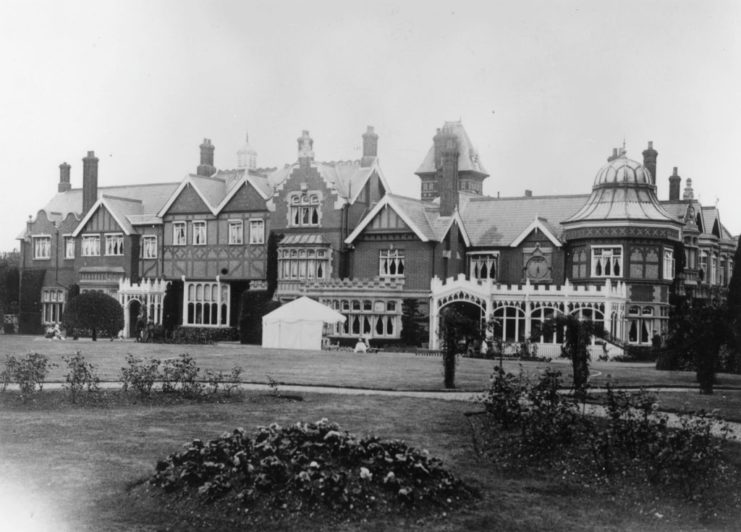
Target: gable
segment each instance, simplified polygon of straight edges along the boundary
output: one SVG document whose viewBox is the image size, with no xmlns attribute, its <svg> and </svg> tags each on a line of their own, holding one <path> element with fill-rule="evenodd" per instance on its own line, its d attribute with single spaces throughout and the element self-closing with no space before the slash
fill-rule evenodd
<svg viewBox="0 0 741 532">
<path fill-rule="evenodd" d="M 85 224 L 76 231 L 77 234 L 81 233 L 100 232 L 123 232 L 123 229 L 103 204 L 101 204 L 89 218 Z"/>
<path fill-rule="evenodd" d="M 712 234 L 719 238 L 721 238 L 721 233 L 719 223 L 717 219 L 716 219 L 713 225 L 712 232 Z"/>
<path fill-rule="evenodd" d="M 211 209 L 206 204 L 190 183 L 188 183 L 181 191 L 167 210 L 166 213 L 211 213 Z"/>
<path fill-rule="evenodd" d="M 385 205 L 382 209 L 371 221 L 367 228 L 370 231 L 382 231 L 386 230 L 405 231 L 412 232 L 412 230 L 401 218 L 391 206 Z"/>
<path fill-rule="evenodd" d="M 245 182 L 228 202 L 221 211 L 224 212 L 238 212 L 249 211 L 266 210 L 266 202 L 259 193 L 249 182 Z"/>
</svg>

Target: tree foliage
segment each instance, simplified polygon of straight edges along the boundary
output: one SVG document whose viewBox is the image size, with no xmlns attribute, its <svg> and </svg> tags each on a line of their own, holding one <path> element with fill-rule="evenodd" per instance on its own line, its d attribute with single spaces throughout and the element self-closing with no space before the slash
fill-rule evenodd
<svg viewBox="0 0 741 532">
<path fill-rule="evenodd" d="M 422 342 L 426 341 L 425 328 L 426 319 L 421 313 L 418 308 L 418 300 L 413 298 L 403 299 L 402 306 L 401 329 L 401 340 L 404 345 L 413 346 L 419 346 Z"/>
<path fill-rule="evenodd" d="M 64 312 L 63 319 L 64 326 L 68 329 L 91 331 L 93 340 L 97 339 L 98 334 L 114 337 L 124 327 L 124 318 L 123 309 L 116 299 L 100 292 L 85 292 L 71 299 L 68 303 Z"/>
<path fill-rule="evenodd" d="M 452 305 L 444 308 L 440 314 L 440 338 L 443 358 L 444 374 L 444 384 L 445 388 L 451 389 L 455 387 L 456 355 L 459 349 L 459 343 L 463 340 L 480 335 L 480 327 L 477 321 L 459 311 Z"/>
<path fill-rule="evenodd" d="M 580 320 L 572 315 L 561 315 L 545 322 L 541 330 L 555 334 L 558 329 L 564 330 L 564 340 L 563 347 L 566 354 L 572 361 L 574 390 L 577 396 L 583 396 L 586 392 L 589 374 L 589 358 L 588 347 L 593 336 L 603 338 L 606 334 L 604 328 L 590 320 Z"/>
<path fill-rule="evenodd" d="M 239 323 L 239 329 L 240 343 L 245 344 L 261 344 L 262 340 L 262 317 L 280 306 L 279 302 L 272 300 L 268 291 L 255 291 L 245 290 L 241 296 Z"/>
</svg>

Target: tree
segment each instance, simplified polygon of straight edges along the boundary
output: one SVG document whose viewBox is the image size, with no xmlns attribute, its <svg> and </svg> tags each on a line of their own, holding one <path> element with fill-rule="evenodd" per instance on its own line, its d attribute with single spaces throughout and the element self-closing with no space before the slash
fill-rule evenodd
<svg viewBox="0 0 741 532">
<path fill-rule="evenodd" d="M 68 303 L 64 312 L 63 322 L 66 329 L 90 329 L 93 341 L 97 340 L 97 334 L 113 337 L 124 327 L 124 314 L 121 306 L 116 299 L 100 292 L 85 292 L 71 299 Z"/>
<path fill-rule="evenodd" d="M 411 346 L 419 346 L 422 342 L 426 340 L 423 335 L 425 328 L 426 318 L 418 311 L 418 300 L 413 298 L 403 299 L 402 306 L 401 329 L 400 337 L 404 345 Z"/>
<path fill-rule="evenodd" d="M 279 302 L 272 300 L 267 291 L 256 291 L 246 290 L 241 293 L 241 298 L 239 322 L 239 329 L 240 343 L 245 344 L 261 344 L 262 340 L 262 318 L 280 306 Z"/>
<path fill-rule="evenodd" d="M 448 306 L 443 309 L 440 314 L 440 337 L 443 357 L 444 377 L 444 388 L 451 389 L 455 387 L 456 354 L 459 350 L 459 343 L 467 338 L 475 337 L 480 334 L 479 325 L 477 321 L 467 316 L 460 312 L 453 306 Z"/>
<path fill-rule="evenodd" d="M 564 340 L 563 347 L 565 352 L 572 362 L 573 372 L 573 383 L 575 394 L 578 398 L 585 398 L 589 374 L 589 358 L 588 347 L 593 336 L 604 337 L 606 333 L 603 327 L 590 320 L 580 320 L 572 315 L 566 315 L 556 317 L 544 323 L 542 330 L 547 332 L 554 333 L 559 329 L 564 329 Z"/>
</svg>

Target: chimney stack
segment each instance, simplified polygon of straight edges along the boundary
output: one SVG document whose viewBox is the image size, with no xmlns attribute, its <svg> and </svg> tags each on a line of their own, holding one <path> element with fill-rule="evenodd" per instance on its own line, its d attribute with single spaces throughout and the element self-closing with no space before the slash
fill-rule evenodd
<svg viewBox="0 0 741 532">
<path fill-rule="evenodd" d="M 651 175 L 652 182 L 655 186 L 656 182 L 656 176 L 657 160 L 658 152 L 654 150 L 652 141 L 648 141 L 648 145 L 647 149 L 642 152 L 643 158 L 643 166 L 648 169 Z"/>
<path fill-rule="evenodd" d="M 690 200 L 694 199 L 694 194 L 692 184 L 692 179 L 687 177 L 686 184 L 683 194 L 683 200 Z"/>
<path fill-rule="evenodd" d="M 436 153 L 439 148 L 440 160 L 440 166 L 438 166 L 438 172 L 440 187 L 440 216 L 451 216 L 455 211 L 458 206 L 459 194 L 458 163 L 459 155 L 458 140 L 456 135 L 451 132 L 443 130 L 439 132 L 434 138 Z"/>
<path fill-rule="evenodd" d="M 214 166 L 214 154 L 215 148 L 210 139 L 204 138 L 203 142 L 200 146 L 200 163 L 197 168 L 197 175 L 202 176 L 209 177 L 214 174 L 216 170 Z"/>
<path fill-rule="evenodd" d="M 363 153 L 361 161 L 361 167 L 367 167 L 371 165 L 377 156 L 378 146 L 378 136 L 375 132 L 373 126 L 367 126 L 366 132 L 362 135 L 363 143 Z"/>
<path fill-rule="evenodd" d="M 678 173 L 678 168 L 674 166 L 673 170 L 673 174 L 669 178 L 669 201 L 675 201 L 680 199 L 680 192 L 681 178 Z"/>
<path fill-rule="evenodd" d="M 298 158 L 300 167 L 308 169 L 313 161 L 314 159 L 313 144 L 313 140 L 310 135 L 308 130 L 303 130 L 301 137 L 297 138 L 298 146 Z"/>
<path fill-rule="evenodd" d="M 525 192 L 525 197 L 529 197 L 528 198 L 532 197 L 532 190 L 528 189 L 526 189 Z"/>
<path fill-rule="evenodd" d="M 95 156 L 94 151 L 88 151 L 87 156 L 82 159 L 83 163 L 83 210 L 82 215 L 84 216 L 97 201 L 98 191 L 98 165 L 99 159 Z"/>
<path fill-rule="evenodd" d="M 70 165 L 64 161 L 63 163 L 59 165 L 60 171 L 60 177 L 58 185 L 58 191 L 60 193 L 69 191 L 71 189 L 70 176 Z"/>
</svg>

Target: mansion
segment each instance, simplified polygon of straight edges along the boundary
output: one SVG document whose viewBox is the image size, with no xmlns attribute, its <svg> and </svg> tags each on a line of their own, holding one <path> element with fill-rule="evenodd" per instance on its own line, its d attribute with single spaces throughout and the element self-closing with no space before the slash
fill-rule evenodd
<svg viewBox="0 0 741 532">
<path fill-rule="evenodd" d="M 483 195 L 483 181 L 490 177 L 461 122 L 445 122 L 415 172 L 420 181 L 419 199 L 393 194 L 378 161 L 378 136 L 370 126 L 363 135 L 361 160 L 321 162 L 314 156 L 314 142 L 307 130 L 297 139 L 297 161 L 278 168 L 257 168 L 255 151 L 247 141 L 237 154 L 236 169 L 217 169 L 212 141 L 204 138 L 196 171 L 175 182 L 99 187 L 98 159 L 91 150 L 82 161 L 82 188 L 72 188 L 69 164 L 61 163 L 56 195 L 28 221 L 21 235 L 21 332 L 36 332 L 45 324 L 59 322 L 71 287 L 105 292 L 116 298 L 124 309 L 126 337 L 134 334 L 138 316 L 169 327 L 237 327 L 243 291 L 268 291 L 281 303 L 306 295 L 339 311 L 348 320 L 326 331 L 334 339 L 366 337 L 375 345 L 401 342 L 403 310 L 412 302 L 427 323 L 426 343 L 435 348 L 440 311 L 449 304 L 464 305 L 481 319 L 497 318 L 503 341 L 522 341 L 536 335 L 541 323 L 558 314 L 571 314 L 601 322 L 614 339 L 625 344 L 650 345 L 654 335 L 666 333 L 671 289 L 700 299 L 722 300 L 731 277 L 736 240 L 722 224 L 717 207 L 702 206 L 694 197 L 690 178 L 683 187 L 676 167 L 669 177 L 669 198 L 656 197 L 657 153 L 650 141 L 639 163 L 617 148 L 596 173 L 590 194 L 537 196 L 528 191 L 518 197 L 493 198 Z M 560 334 L 540 334 L 541 353 L 557 352 Z"/>
</svg>

